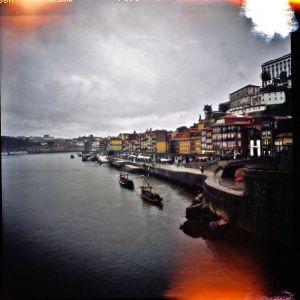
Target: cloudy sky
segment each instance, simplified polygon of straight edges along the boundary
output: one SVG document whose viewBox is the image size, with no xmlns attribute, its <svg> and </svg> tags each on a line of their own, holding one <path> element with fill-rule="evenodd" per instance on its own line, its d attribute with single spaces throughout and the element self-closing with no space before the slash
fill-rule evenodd
<svg viewBox="0 0 300 300">
<path fill-rule="evenodd" d="M 58 137 L 74 137 L 91 134 L 98 136 L 116 135 L 121 132 L 143 131 L 148 128 L 163 129 L 173 129 L 182 125 L 191 125 L 198 120 L 205 104 L 212 104 L 214 109 L 218 109 L 218 104 L 227 100 L 230 93 L 248 84 L 260 84 L 261 64 L 266 61 L 290 53 L 290 37 L 267 40 L 252 31 L 253 26 L 252 21 L 241 14 L 241 8 L 237 5 L 224 1 L 170 0 L 140 0 L 135 2 L 112 0 L 100 1 L 74 0 L 66 5 L 46 8 L 42 11 L 9 11 L 2 16 L 1 37 L 1 119 L 2 135 L 25 136 L 49 134 Z"/>
</svg>

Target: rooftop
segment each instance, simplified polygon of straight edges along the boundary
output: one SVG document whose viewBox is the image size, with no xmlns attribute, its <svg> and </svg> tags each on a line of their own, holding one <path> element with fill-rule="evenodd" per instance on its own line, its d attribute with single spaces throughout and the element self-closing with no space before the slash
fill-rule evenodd
<svg viewBox="0 0 300 300">
<path fill-rule="evenodd" d="M 282 133 L 277 135 L 276 137 L 280 138 L 287 137 L 293 137 L 293 133 L 291 132 L 284 132 Z"/>
<path fill-rule="evenodd" d="M 246 88 L 251 87 L 255 87 L 260 88 L 260 86 L 249 84 L 231 93 L 230 94 L 230 95 L 235 94 L 235 93 L 240 91 Z"/>
<path fill-rule="evenodd" d="M 290 57 L 291 57 L 291 53 L 290 53 L 288 54 L 287 54 L 278 58 L 271 60 L 270 60 L 266 62 L 261 65 L 262 67 L 266 65 L 274 63 L 281 60 L 286 59 Z"/>
</svg>

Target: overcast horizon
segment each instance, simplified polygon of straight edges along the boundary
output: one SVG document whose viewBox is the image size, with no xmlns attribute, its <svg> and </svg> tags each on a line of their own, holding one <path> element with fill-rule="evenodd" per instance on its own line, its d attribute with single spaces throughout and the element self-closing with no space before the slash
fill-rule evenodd
<svg viewBox="0 0 300 300">
<path fill-rule="evenodd" d="M 290 36 L 284 39 L 277 37 L 268 41 L 253 32 L 251 20 L 241 15 L 240 6 L 228 3 L 216 2 L 170 1 L 141 0 L 137 2 L 101 1 L 86 0 L 82 1 L 72 1 L 63 11 L 37 16 L 38 22 L 19 27 L 12 21 L 21 16 L 2 16 L 1 41 L 1 134 L 11 136 L 42 136 L 46 134 L 57 137 L 70 138 L 92 134 L 99 137 L 114 136 L 124 132 L 142 132 L 149 128 L 173 130 L 180 126 L 190 126 L 197 122 L 200 114 L 204 117 L 203 108 L 205 104 L 211 104 L 216 111 L 220 103 L 227 101 L 230 93 L 249 84 L 261 85 L 260 73 L 262 63 L 290 53 Z M 30 15 L 25 19 L 29 22 Z"/>
</svg>

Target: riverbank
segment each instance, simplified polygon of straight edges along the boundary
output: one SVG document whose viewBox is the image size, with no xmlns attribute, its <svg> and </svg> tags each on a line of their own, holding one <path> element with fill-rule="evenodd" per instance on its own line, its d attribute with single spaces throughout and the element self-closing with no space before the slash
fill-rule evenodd
<svg viewBox="0 0 300 300">
<path fill-rule="evenodd" d="M 221 166 L 215 166 L 216 173 L 210 170 L 205 170 L 203 174 L 197 169 L 188 168 L 171 165 L 156 164 L 149 166 L 149 174 L 158 178 L 164 179 L 191 189 L 198 189 L 203 193 L 204 199 L 211 212 L 220 218 L 220 224 L 225 225 L 229 224 L 245 231 L 262 237 L 294 248 L 296 244 L 295 227 L 295 201 L 293 193 L 293 179 L 291 171 L 274 169 L 262 163 L 259 165 L 257 160 L 241 160 L 230 162 Z M 235 170 L 243 166 L 247 166 L 244 178 L 244 183 L 240 188 L 236 188 L 233 177 L 230 184 L 224 184 L 223 174 L 233 174 Z M 128 161 L 124 161 L 124 164 L 129 164 L 141 168 L 141 172 L 146 174 L 148 170 L 142 163 L 135 163 Z"/>
<path fill-rule="evenodd" d="M 191 168 L 187 168 L 180 166 L 161 164 L 156 163 L 151 165 L 150 164 L 148 168 L 144 163 L 133 162 L 128 160 L 112 159 L 110 161 L 110 165 L 116 168 L 120 168 L 125 164 L 125 169 L 131 166 L 139 169 L 141 173 L 146 174 L 148 173 L 152 176 L 166 180 L 188 188 L 193 189 L 201 190 L 203 185 L 204 180 L 209 176 L 213 176 L 215 174 L 211 171 L 205 171 L 202 174 L 199 170 Z"/>
</svg>

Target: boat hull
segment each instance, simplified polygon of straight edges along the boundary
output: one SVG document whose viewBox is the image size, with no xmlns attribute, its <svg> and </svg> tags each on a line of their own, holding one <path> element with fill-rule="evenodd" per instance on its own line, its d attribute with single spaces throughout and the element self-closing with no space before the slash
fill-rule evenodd
<svg viewBox="0 0 300 300">
<path fill-rule="evenodd" d="M 160 202 L 164 199 L 157 194 L 150 191 L 146 191 L 142 190 L 141 194 L 141 198 L 149 202 L 154 203 L 162 203 Z"/>
<path fill-rule="evenodd" d="M 134 184 L 132 180 L 125 178 L 120 177 L 119 180 L 120 185 L 124 187 L 129 189 L 133 189 L 134 188 Z"/>
</svg>

